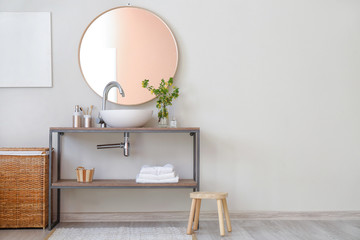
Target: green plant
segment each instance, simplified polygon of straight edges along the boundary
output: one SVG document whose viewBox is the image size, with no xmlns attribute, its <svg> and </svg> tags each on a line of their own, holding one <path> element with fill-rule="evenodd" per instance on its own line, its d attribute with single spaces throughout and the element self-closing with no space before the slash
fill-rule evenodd
<svg viewBox="0 0 360 240">
<path fill-rule="evenodd" d="M 167 82 L 163 79 L 162 79 L 158 88 L 156 88 L 153 86 L 149 86 L 149 80 L 145 79 L 142 83 L 142 87 L 148 89 L 151 93 L 155 95 L 157 99 L 156 104 L 156 108 L 160 109 L 159 110 L 158 115 L 159 122 L 161 118 L 167 118 L 168 116 L 168 111 L 166 107 L 170 105 L 172 105 L 172 100 L 177 98 L 179 95 L 179 88 L 173 86 L 173 78 L 171 77 Z"/>
</svg>

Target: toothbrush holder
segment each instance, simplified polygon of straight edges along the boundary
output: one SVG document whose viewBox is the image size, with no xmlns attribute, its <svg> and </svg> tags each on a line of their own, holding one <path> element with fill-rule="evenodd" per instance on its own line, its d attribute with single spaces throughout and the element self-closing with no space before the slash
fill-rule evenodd
<svg viewBox="0 0 360 240">
<path fill-rule="evenodd" d="M 92 126 L 92 119 L 91 115 L 84 115 L 84 127 L 87 128 L 91 128 Z"/>
</svg>

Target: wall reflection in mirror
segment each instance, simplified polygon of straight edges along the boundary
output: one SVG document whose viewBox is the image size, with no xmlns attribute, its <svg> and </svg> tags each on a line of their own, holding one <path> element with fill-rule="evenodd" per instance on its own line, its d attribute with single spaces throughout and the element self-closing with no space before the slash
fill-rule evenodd
<svg viewBox="0 0 360 240">
<path fill-rule="evenodd" d="M 145 79 L 150 79 L 151 85 L 158 86 L 162 78 L 167 79 L 174 76 L 177 67 L 178 57 L 178 51 L 176 41 L 171 31 L 165 23 L 157 16 L 153 13 L 142 8 L 130 7 L 121 7 L 109 10 L 101 14 L 90 23 L 83 35 L 79 48 L 79 62 L 82 73 L 89 86 L 100 96 L 102 96 L 104 88 L 109 81 L 118 81 L 124 90 L 125 97 L 120 96 L 115 89 L 109 92 L 109 100 L 116 103 L 124 105 L 135 105 L 145 103 L 155 98 L 152 94 L 141 86 L 141 82 Z"/>
</svg>

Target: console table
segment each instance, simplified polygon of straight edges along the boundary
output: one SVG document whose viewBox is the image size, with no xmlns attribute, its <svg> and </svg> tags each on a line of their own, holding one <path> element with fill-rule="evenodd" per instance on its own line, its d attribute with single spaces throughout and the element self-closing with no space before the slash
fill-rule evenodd
<svg viewBox="0 0 360 240">
<path fill-rule="evenodd" d="M 49 157 L 49 221 L 48 230 L 50 230 L 60 222 L 60 205 L 61 189 L 69 188 L 76 189 L 91 189 L 104 188 L 113 189 L 146 188 L 191 188 L 195 191 L 199 191 L 200 187 L 200 128 L 77 128 L 55 127 L 51 127 L 49 131 L 49 149 L 53 149 L 53 134 L 57 135 L 56 153 L 57 159 L 57 163 L 55 164 L 51 153 Z M 193 138 L 193 179 L 180 179 L 178 183 L 136 183 L 135 179 L 95 179 L 90 183 L 78 183 L 76 179 L 61 179 L 60 164 L 61 166 L 61 137 L 66 133 L 145 133 L 181 133 L 190 134 Z M 56 219 L 53 223 L 52 213 L 53 201 L 56 201 Z M 53 197 L 52 193 L 55 189 L 57 197 Z"/>
</svg>

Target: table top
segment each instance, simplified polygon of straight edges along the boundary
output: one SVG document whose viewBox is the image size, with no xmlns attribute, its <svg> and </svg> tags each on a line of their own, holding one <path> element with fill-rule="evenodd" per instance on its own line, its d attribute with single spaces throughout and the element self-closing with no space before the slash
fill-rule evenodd
<svg viewBox="0 0 360 240">
<path fill-rule="evenodd" d="M 157 133 L 166 132 L 174 132 L 172 133 L 181 132 L 190 132 L 188 133 L 195 132 L 199 132 L 201 128 L 197 127 L 192 127 L 172 128 L 147 127 L 135 128 L 84 128 L 63 127 L 62 127 L 50 127 L 50 131 L 53 132 L 85 132 L 136 132 L 159 132 Z"/>
</svg>

